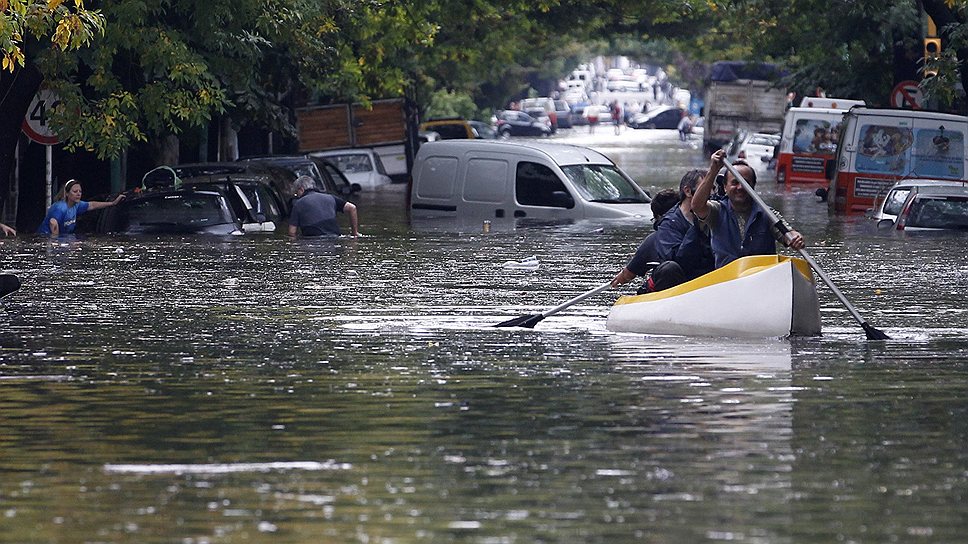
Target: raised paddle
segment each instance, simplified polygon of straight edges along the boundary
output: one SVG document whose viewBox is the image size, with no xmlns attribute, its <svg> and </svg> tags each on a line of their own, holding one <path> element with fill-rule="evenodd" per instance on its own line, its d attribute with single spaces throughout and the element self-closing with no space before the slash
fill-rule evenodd
<svg viewBox="0 0 968 544">
<path fill-rule="evenodd" d="M 799 253 L 848 310 L 856 321 L 863 327 L 868 340 L 886 340 L 890 338 L 883 332 L 877 329 L 864 320 L 857 310 L 847 299 L 813 259 L 804 249 L 797 249 Z M 762 208 L 769 219 L 781 232 L 787 233 L 786 226 L 766 204 L 730 162 L 724 161 L 725 167 L 740 183 L 757 204 Z"/>
<path fill-rule="evenodd" d="M 544 319 L 593 295 L 610 288 L 611 282 L 609 281 L 593 289 L 575 297 L 557 306 L 542 313 L 526 315 L 522 316 L 496 324 L 494 327 L 521 327 L 532 328 L 539 322 Z"/>
<path fill-rule="evenodd" d="M 1 299 L 18 290 L 22 284 L 20 280 L 15 274 L 0 274 L 0 299 Z"/>
</svg>

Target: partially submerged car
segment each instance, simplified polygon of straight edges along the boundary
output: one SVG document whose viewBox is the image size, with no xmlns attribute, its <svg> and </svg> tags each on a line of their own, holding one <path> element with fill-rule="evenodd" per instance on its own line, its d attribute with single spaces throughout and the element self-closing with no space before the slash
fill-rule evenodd
<svg viewBox="0 0 968 544">
<path fill-rule="evenodd" d="M 941 185 L 921 186 L 912 188 L 894 223 L 898 231 L 934 231 L 947 230 L 968 231 L 968 184 L 959 185 Z M 882 224 L 891 220 L 882 220 Z"/>
<path fill-rule="evenodd" d="M 347 198 L 361 189 L 359 185 L 355 185 L 343 177 L 335 177 L 322 168 L 319 161 L 324 160 L 303 155 L 275 155 L 273 156 L 264 156 L 240 158 L 237 162 L 268 165 L 288 170 L 296 176 L 307 175 L 316 181 L 316 190 Z"/>
<path fill-rule="evenodd" d="M 944 185 L 964 187 L 965 183 L 951 180 L 907 179 L 898 182 L 887 191 L 883 198 L 875 198 L 875 206 L 870 211 L 871 218 L 878 222 L 885 219 L 895 221 L 902 209 L 911 191 L 924 186 L 940 186 Z"/>
<path fill-rule="evenodd" d="M 333 164 L 347 179 L 351 183 L 359 184 L 363 189 L 372 190 L 382 186 L 389 185 L 392 181 L 386 172 L 379 155 L 369 148 L 355 148 L 338 150 L 316 152 L 310 153 L 311 157 L 323 159 Z"/>
<path fill-rule="evenodd" d="M 146 175 L 141 187 L 130 193 L 127 198 L 115 206 L 102 209 L 98 218 L 96 230 L 100 233 L 146 234 L 191 234 L 236 235 L 252 232 L 272 232 L 280 227 L 286 216 L 284 197 L 263 178 L 255 175 L 217 175 L 201 176 L 195 179 L 181 180 L 170 167 L 162 167 L 170 172 L 171 183 L 166 184 L 154 177 L 150 183 Z"/>
</svg>

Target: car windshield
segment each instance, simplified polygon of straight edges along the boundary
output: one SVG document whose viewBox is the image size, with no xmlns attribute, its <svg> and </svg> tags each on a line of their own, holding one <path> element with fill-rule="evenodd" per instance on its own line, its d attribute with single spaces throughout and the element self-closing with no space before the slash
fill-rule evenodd
<svg viewBox="0 0 968 544">
<path fill-rule="evenodd" d="M 568 178 L 577 188 L 583 198 L 590 201 L 612 203 L 647 203 L 651 201 L 634 182 L 621 173 L 616 167 L 607 165 L 595 165 L 581 164 L 577 165 L 563 166 L 562 170 Z"/>
<path fill-rule="evenodd" d="M 133 230 L 162 226 L 197 228 L 211 225 L 232 223 L 228 209 L 223 206 L 223 199 L 218 192 L 180 192 L 173 194 L 162 194 L 149 196 L 132 202 L 126 207 L 128 226 Z"/>
<path fill-rule="evenodd" d="M 916 198 L 912 204 L 906 224 L 907 227 L 911 227 L 968 230 L 968 197 L 946 197 L 944 198 Z"/>
<path fill-rule="evenodd" d="M 883 208 L 883 213 L 896 216 L 900 211 L 910 191 L 909 189 L 897 189 L 890 192 L 885 200 Z"/>
<path fill-rule="evenodd" d="M 343 155 L 336 155 L 325 157 L 332 162 L 344 173 L 365 173 L 373 170 L 373 165 L 366 154 L 347 154 Z"/>
</svg>

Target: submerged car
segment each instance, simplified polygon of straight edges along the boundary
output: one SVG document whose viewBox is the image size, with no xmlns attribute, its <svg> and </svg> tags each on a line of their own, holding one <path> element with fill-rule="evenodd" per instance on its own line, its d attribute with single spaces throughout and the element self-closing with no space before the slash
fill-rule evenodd
<svg viewBox="0 0 968 544">
<path fill-rule="evenodd" d="M 333 164 L 346 178 L 349 182 L 359 184 L 362 189 L 372 190 L 382 186 L 388 185 L 393 181 L 387 174 L 379 155 L 370 148 L 359 148 L 357 149 L 350 149 L 316 152 L 310 153 L 311 157 L 323 159 Z"/>
<path fill-rule="evenodd" d="M 968 231 L 968 184 L 956 185 L 929 185 L 912 187 L 894 223 L 897 230 L 906 231 L 951 230 Z M 882 220 L 886 223 L 891 220 Z"/>
<path fill-rule="evenodd" d="M 755 172 L 758 181 L 776 181 L 776 171 L 769 166 L 774 157 L 774 151 L 781 141 L 778 134 L 750 132 L 740 130 L 726 147 L 726 160 L 731 163 L 737 160 L 744 160 Z"/>
<path fill-rule="evenodd" d="M 237 162 L 262 164 L 281 168 L 289 171 L 296 176 L 307 175 L 316 181 L 316 190 L 347 198 L 361 189 L 358 185 L 354 185 L 344 178 L 337 178 L 327 173 L 325 169 L 320 167 L 319 161 L 323 160 L 303 155 L 279 155 L 275 156 L 264 156 L 240 158 Z"/>
<path fill-rule="evenodd" d="M 889 189 L 883 198 L 875 198 L 875 207 L 869 211 L 872 219 L 879 221 L 886 219 L 895 221 L 912 190 L 924 186 L 940 186 L 945 185 L 963 187 L 966 183 L 949 180 L 910 179 L 898 182 Z"/>
<path fill-rule="evenodd" d="M 98 216 L 96 230 L 100 233 L 144 234 L 191 234 L 236 235 L 253 232 L 272 232 L 280 227 L 286 216 L 284 197 L 262 178 L 239 175 L 225 176 L 219 179 L 212 177 L 199 181 L 181 180 L 172 171 L 173 184 L 164 185 L 156 181 L 150 185 L 146 183 L 115 206 L 103 208 Z"/>
</svg>

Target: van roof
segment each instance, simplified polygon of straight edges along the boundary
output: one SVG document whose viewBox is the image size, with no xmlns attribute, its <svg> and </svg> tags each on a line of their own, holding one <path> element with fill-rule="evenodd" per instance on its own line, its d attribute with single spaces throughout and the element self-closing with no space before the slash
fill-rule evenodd
<svg viewBox="0 0 968 544">
<path fill-rule="evenodd" d="M 802 98 L 799 107 L 804 108 L 819 108 L 844 110 L 849 109 L 854 106 L 866 106 L 866 101 L 860 100 L 843 98 L 823 97 L 811 97 L 807 96 Z"/>
<path fill-rule="evenodd" d="M 421 145 L 419 154 L 423 155 L 428 152 L 461 153 L 472 151 L 489 151 L 503 153 L 515 153 L 534 156 L 541 155 L 549 157 L 557 164 L 562 165 L 585 164 L 614 164 L 610 159 L 601 153 L 590 148 L 575 145 L 525 140 L 510 142 L 490 140 L 439 140 Z"/>
<path fill-rule="evenodd" d="M 909 118 L 919 117 L 925 119 L 930 119 L 943 120 L 951 122 L 966 122 L 967 118 L 961 115 L 930 111 L 905 109 L 877 109 L 862 107 L 857 107 L 850 109 L 847 113 L 848 116 L 877 116 L 886 117 Z"/>
</svg>

